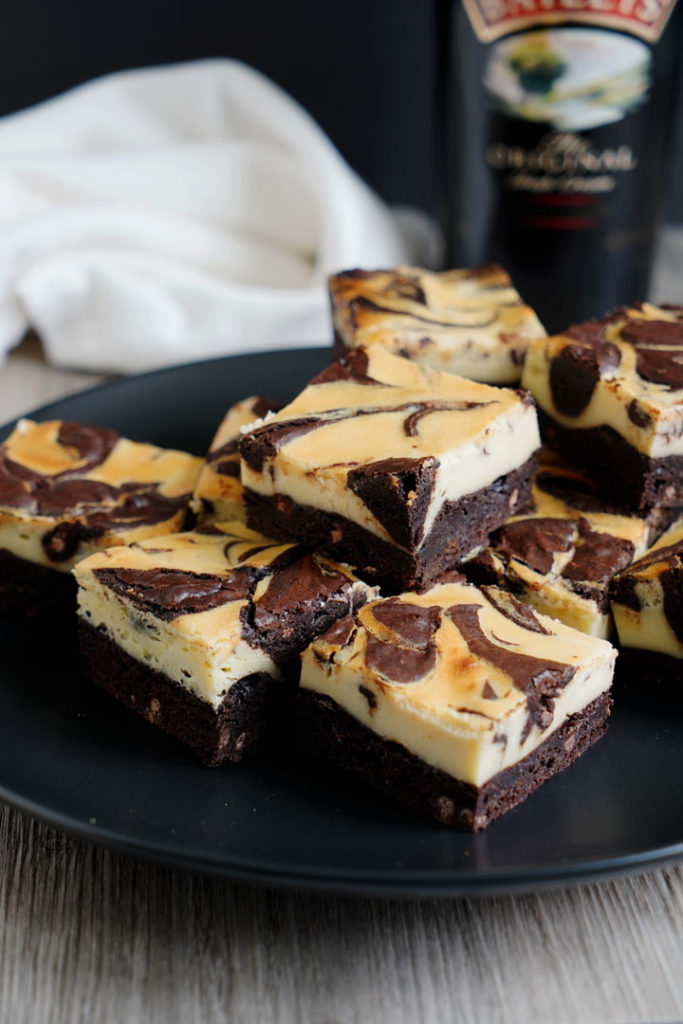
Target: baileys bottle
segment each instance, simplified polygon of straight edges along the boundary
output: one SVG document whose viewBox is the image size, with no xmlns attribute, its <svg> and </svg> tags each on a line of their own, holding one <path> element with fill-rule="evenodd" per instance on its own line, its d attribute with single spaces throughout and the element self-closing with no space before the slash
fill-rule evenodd
<svg viewBox="0 0 683 1024">
<path fill-rule="evenodd" d="M 496 260 L 506 266 L 524 299 L 533 305 L 549 332 L 557 332 L 575 322 L 604 314 L 611 307 L 647 297 L 655 238 L 665 206 L 682 49 L 676 0 L 443 0 L 439 29 L 443 206 L 448 266 L 467 266 Z"/>
</svg>

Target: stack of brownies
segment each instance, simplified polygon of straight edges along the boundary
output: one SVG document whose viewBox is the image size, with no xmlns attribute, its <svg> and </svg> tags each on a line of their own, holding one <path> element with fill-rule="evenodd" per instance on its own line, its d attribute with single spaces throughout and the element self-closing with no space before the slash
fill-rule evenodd
<svg viewBox="0 0 683 1024">
<path fill-rule="evenodd" d="M 550 339 L 498 266 L 436 274 L 414 269 L 345 272 L 330 279 L 337 358 L 282 410 L 254 396 L 229 409 L 205 460 L 124 440 L 111 431 L 68 424 L 21 422 L 0 451 L 0 601 L 5 610 L 35 611 L 74 600 L 67 588 L 77 581 L 79 630 L 87 671 L 100 686 L 189 746 L 208 764 L 240 760 L 250 748 L 264 745 L 287 713 L 308 756 L 332 763 L 443 822 L 477 832 L 581 755 L 606 729 L 616 655 L 610 601 L 622 644 L 637 667 L 643 647 L 659 652 L 648 664 L 671 677 L 683 666 L 683 625 L 680 602 L 683 519 L 674 520 L 676 506 L 683 505 L 683 309 L 637 305 Z"/>
</svg>

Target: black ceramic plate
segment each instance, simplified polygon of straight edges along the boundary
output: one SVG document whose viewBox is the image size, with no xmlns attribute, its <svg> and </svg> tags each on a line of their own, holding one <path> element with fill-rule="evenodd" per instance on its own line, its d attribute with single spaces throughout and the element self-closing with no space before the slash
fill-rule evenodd
<svg viewBox="0 0 683 1024">
<path fill-rule="evenodd" d="M 611 876 L 683 857 L 683 719 L 649 694 L 618 692 L 609 733 L 573 767 L 544 786 L 525 803 L 477 837 L 451 831 L 348 782 L 332 779 L 282 756 L 212 771 L 200 767 L 177 745 L 80 679 L 76 662 L 60 653 L 59 638 L 39 633 L 34 623 L 18 626 L 0 618 L 0 796 L 31 814 L 87 839 L 161 862 L 252 882 L 356 894 L 431 896 L 511 891 Z M 36 418 L 62 417 L 112 427 L 133 438 L 203 453 L 225 409 L 239 398 L 256 392 L 284 401 L 325 363 L 328 351 L 306 350 L 209 361 L 123 380 L 51 404 L 36 412 Z"/>
</svg>

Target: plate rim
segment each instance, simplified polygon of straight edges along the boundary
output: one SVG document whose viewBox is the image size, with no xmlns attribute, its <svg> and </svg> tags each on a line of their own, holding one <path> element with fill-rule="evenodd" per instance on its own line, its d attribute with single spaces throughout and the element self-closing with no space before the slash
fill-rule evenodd
<svg viewBox="0 0 683 1024">
<path fill-rule="evenodd" d="M 52 398 L 47 402 L 18 414 L 0 424 L 0 439 L 4 437 L 21 419 L 28 419 L 48 413 L 55 406 L 71 400 L 124 386 L 131 382 L 185 371 L 191 368 L 216 363 L 252 358 L 256 356 L 284 356 L 300 353 L 323 353 L 331 351 L 331 346 L 303 345 L 299 347 L 289 348 L 259 349 L 252 352 L 242 352 L 221 356 L 213 356 L 155 368 L 133 374 L 115 374 L 98 383 L 70 390 L 60 397 Z"/>
<path fill-rule="evenodd" d="M 23 797 L 0 784 L 0 800 L 34 819 L 94 845 L 143 860 L 150 864 L 194 872 L 211 877 L 263 887 L 358 898 L 417 899 L 522 895 L 564 887 L 606 881 L 672 865 L 683 859 L 683 841 L 652 850 L 606 858 L 546 865 L 531 872 L 525 868 L 473 873 L 465 871 L 445 873 L 432 883 L 426 880 L 427 869 L 412 875 L 394 871 L 389 882 L 377 869 L 344 873 L 335 870 L 312 872 L 261 867 L 222 859 L 214 861 L 176 850 L 171 846 L 136 839 L 53 810 L 47 806 Z"/>
</svg>

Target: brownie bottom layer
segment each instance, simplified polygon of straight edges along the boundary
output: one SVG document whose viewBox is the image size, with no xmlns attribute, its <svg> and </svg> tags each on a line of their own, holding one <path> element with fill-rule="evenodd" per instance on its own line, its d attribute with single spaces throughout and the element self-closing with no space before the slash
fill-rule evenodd
<svg viewBox="0 0 683 1024">
<path fill-rule="evenodd" d="M 77 584 L 71 573 L 58 571 L 21 558 L 6 550 L 0 549 L 0 613 L 14 614 L 22 616 L 47 615 L 62 619 L 75 617 Z"/>
<path fill-rule="evenodd" d="M 323 760 L 366 781 L 374 787 L 445 824 L 476 833 L 524 800 L 545 781 L 565 769 L 605 733 L 612 702 L 610 693 L 603 694 L 582 711 L 571 716 L 543 743 L 523 760 L 496 775 L 480 788 L 454 778 L 430 765 L 398 743 L 380 737 L 325 696 L 301 689 L 294 704 L 300 743 L 313 758 Z"/>
<path fill-rule="evenodd" d="M 671 508 L 683 504 L 683 456 L 676 455 L 660 458 L 651 458 L 637 450 L 610 426 L 581 429 L 568 428 L 556 422 L 540 408 L 538 413 L 543 441 L 570 461 L 589 470 L 606 494 L 613 499 L 616 494 L 624 505 L 639 509 L 661 506 Z"/>
<path fill-rule="evenodd" d="M 683 693 L 683 660 L 664 653 L 625 647 L 621 647 L 617 661 L 615 675 L 615 681 L 627 683 L 632 686 L 646 686 L 654 684 L 663 687 L 671 686 L 672 690 Z"/>
<path fill-rule="evenodd" d="M 323 550 L 334 558 L 348 562 L 357 568 L 359 574 L 374 583 L 382 583 L 387 590 L 425 589 L 455 567 L 473 549 L 487 542 L 489 533 L 529 503 L 536 461 L 533 457 L 519 468 L 499 478 L 486 488 L 444 505 L 427 537 L 417 551 L 409 552 L 381 538 L 342 516 L 297 503 L 285 495 L 263 495 L 247 489 L 245 493 L 248 526 L 269 536 L 298 542 L 310 547 Z"/>
<path fill-rule="evenodd" d="M 147 721 L 189 746 L 206 766 L 216 766 L 226 761 L 236 762 L 262 741 L 270 721 L 278 712 L 291 689 L 286 683 L 275 680 L 265 672 L 246 676 L 232 686 L 217 709 L 168 677 L 136 660 L 115 644 L 105 632 L 79 619 L 79 642 L 88 675 L 98 686 L 130 708 Z"/>
</svg>

